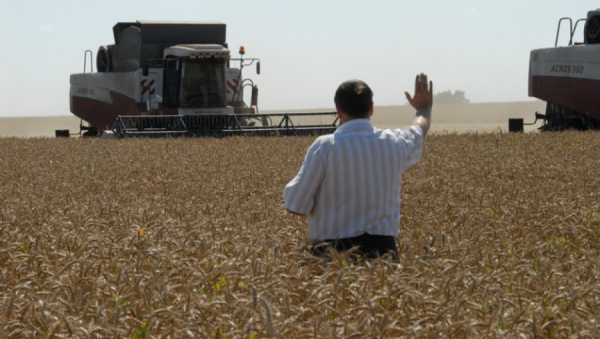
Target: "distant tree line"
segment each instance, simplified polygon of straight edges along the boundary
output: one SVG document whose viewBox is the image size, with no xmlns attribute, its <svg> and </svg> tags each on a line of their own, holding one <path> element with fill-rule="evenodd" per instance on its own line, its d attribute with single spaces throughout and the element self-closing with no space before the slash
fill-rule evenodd
<svg viewBox="0 0 600 339">
<path fill-rule="evenodd" d="M 471 102 L 465 97 L 465 91 L 455 90 L 454 93 L 450 91 L 439 92 L 433 96 L 434 104 L 444 104 L 463 103 L 467 103 Z"/>
</svg>

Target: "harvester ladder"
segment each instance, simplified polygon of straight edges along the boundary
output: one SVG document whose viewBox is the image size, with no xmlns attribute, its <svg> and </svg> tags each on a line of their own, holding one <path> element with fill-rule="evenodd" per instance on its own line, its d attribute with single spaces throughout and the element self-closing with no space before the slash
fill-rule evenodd
<svg viewBox="0 0 600 339">
<path fill-rule="evenodd" d="M 83 73 L 86 73 L 87 63 L 87 57 L 89 53 L 90 65 L 90 73 L 93 73 L 93 52 L 90 50 L 86 50 L 84 53 L 84 68 Z"/>
<path fill-rule="evenodd" d="M 579 19 L 575 22 L 575 24 L 573 27 L 573 22 L 571 18 L 567 17 L 564 17 L 559 20 L 556 36 L 555 43 L 555 47 L 558 47 L 558 40 L 560 32 L 562 22 L 564 21 L 568 21 L 569 23 L 569 41 L 568 46 L 572 46 L 573 44 L 573 38 L 578 25 L 580 22 L 584 22 L 588 19 L 583 18 Z"/>
</svg>

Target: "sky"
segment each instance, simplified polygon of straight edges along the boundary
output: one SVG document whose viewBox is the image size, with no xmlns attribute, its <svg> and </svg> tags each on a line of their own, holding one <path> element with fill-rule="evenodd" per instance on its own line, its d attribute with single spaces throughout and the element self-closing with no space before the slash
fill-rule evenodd
<svg viewBox="0 0 600 339">
<path fill-rule="evenodd" d="M 438 0 L 405 1 L 401 0 L 226 0 L 166 1 L 149 0 L 95 1 L 1 0 L 0 5 L 0 95 L 3 105 L 0 116 L 46 116 L 69 115 L 69 74 L 83 72 L 85 50 L 92 50 L 94 61 L 99 46 L 114 43 L 112 28 L 116 23 L 140 20 L 173 20 L 218 21 L 227 24 L 227 41 L 234 57 L 238 57 L 237 50 L 243 44 L 248 58 L 260 58 L 261 75 L 248 68 L 243 76 L 252 78 L 260 89 L 259 110 L 291 111 L 301 109 L 332 108 L 335 88 L 347 79 L 363 79 L 373 89 L 375 106 L 405 105 L 404 91 L 413 91 L 415 74 L 423 72 L 434 82 L 434 93 L 460 90 L 473 103 L 525 101 L 532 100 L 527 91 L 529 56 L 530 50 L 554 46 L 558 23 L 560 17 L 585 18 L 588 11 L 600 7 L 600 2 L 577 0 L 507 0 L 497 1 L 463 0 L 446 1 Z M 558 45 L 568 44 L 567 29 L 563 26 Z M 583 25 L 575 32 L 575 41 L 583 41 Z"/>
</svg>

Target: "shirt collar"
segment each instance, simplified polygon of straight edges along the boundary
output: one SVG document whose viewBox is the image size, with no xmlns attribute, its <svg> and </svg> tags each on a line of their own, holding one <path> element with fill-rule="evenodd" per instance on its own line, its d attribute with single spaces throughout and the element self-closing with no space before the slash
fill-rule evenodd
<svg viewBox="0 0 600 339">
<path fill-rule="evenodd" d="M 368 131 L 372 131 L 374 127 L 369 119 L 363 118 L 365 119 L 354 119 L 347 121 L 343 123 L 336 129 L 335 134 L 353 132 Z"/>
</svg>

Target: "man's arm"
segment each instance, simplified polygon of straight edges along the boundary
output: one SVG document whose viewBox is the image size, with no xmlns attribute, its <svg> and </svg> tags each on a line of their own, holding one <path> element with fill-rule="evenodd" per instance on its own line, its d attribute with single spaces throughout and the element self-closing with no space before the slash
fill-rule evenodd
<svg viewBox="0 0 600 339">
<path fill-rule="evenodd" d="M 309 215 L 314 208 L 315 196 L 323 179 L 324 173 L 324 169 L 320 154 L 318 154 L 322 151 L 320 142 L 318 138 L 308 149 L 303 163 L 298 173 L 284 188 L 284 206 L 288 212 L 299 215 Z"/>
<path fill-rule="evenodd" d="M 427 80 L 427 75 L 422 73 L 416 76 L 415 85 L 415 92 L 413 97 L 407 92 L 404 93 L 408 101 L 417 111 L 415 119 L 413 121 L 413 125 L 420 125 L 423 131 L 423 136 L 425 136 L 430 128 L 431 118 L 431 112 L 433 101 L 433 86 L 432 82 Z"/>
</svg>

